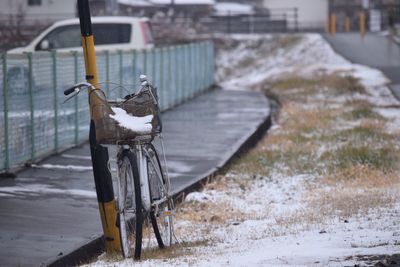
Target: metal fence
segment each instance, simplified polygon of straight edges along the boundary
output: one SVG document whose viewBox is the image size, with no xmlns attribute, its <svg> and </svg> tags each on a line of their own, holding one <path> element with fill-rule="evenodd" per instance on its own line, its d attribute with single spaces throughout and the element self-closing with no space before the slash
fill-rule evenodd
<svg viewBox="0 0 400 267">
<path fill-rule="evenodd" d="M 0 76 L 0 95 L 2 100 L 0 104 L 0 171 L 4 171 L 27 162 L 32 162 L 46 155 L 56 153 L 65 148 L 73 146 L 87 140 L 89 128 L 89 116 L 87 100 L 87 95 L 83 94 L 64 104 L 63 90 L 76 83 L 84 80 L 84 62 L 82 54 L 77 52 L 63 53 L 40 52 L 31 54 L 13 55 L 2 54 Z M 196 95 L 213 84 L 214 70 L 214 48 L 212 42 L 201 42 L 183 45 L 159 48 L 141 51 L 125 51 L 97 53 L 97 65 L 100 84 L 109 99 L 116 99 L 134 91 L 139 85 L 138 76 L 142 73 L 146 74 L 149 78 L 158 88 L 161 109 L 166 110 Z"/>
<path fill-rule="evenodd" d="M 199 22 L 203 24 L 208 30 L 214 32 L 237 33 L 244 33 L 248 34 L 255 33 L 288 32 L 295 32 L 299 30 L 298 13 L 298 8 L 277 8 L 275 9 L 269 9 L 267 14 L 241 15 L 212 16 L 208 18 L 200 19 Z"/>
</svg>

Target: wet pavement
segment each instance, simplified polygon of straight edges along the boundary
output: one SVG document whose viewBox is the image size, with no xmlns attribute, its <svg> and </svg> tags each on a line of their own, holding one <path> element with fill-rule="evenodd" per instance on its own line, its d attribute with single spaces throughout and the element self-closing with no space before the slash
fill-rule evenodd
<svg viewBox="0 0 400 267">
<path fill-rule="evenodd" d="M 334 36 L 328 35 L 323 35 L 332 46 L 334 50 L 352 62 L 373 67 L 381 70 L 392 82 L 390 86 L 395 96 L 400 100 L 400 46 L 396 43 L 387 37 L 372 33 L 367 33 L 363 41 L 358 33 L 339 33 Z"/>
<path fill-rule="evenodd" d="M 0 266 L 36 266 L 49 264 L 93 240 L 98 239 L 102 231 L 97 205 L 88 144 L 86 144 L 46 159 L 31 168 L 27 168 L 18 173 L 16 179 L 0 179 Z M 222 167 L 235 153 L 267 120 L 270 112 L 268 100 L 259 92 L 215 90 L 197 97 L 163 114 L 165 148 L 173 192 L 177 193 L 206 177 Z"/>
</svg>

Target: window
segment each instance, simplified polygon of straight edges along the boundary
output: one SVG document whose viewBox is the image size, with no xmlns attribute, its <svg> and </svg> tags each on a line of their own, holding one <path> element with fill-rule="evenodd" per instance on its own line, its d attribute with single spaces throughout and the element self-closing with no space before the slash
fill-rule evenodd
<svg viewBox="0 0 400 267">
<path fill-rule="evenodd" d="M 150 24 L 147 22 L 145 22 L 141 25 L 143 25 L 143 29 L 145 36 L 146 39 L 146 43 L 151 44 L 155 43 L 154 42 L 152 34 L 152 32 Z"/>
<path fill-rule="evenodd" d="M 105 45 L 109 44 L 128 43 L 130 42 L 131 28 L 131 24 L 101 24 L 93 23 L 92 27 L 94 38 L 95 45 Z"/>
<path fill-rule="evenodd" d="M 81 34 L 79 25 L 69 25 L 67 26 L 62 26 L 55 29 L 46 35 L 43 39 L 35 48 L 35 50 L 52 49 L 58 49 L 76 47 L 81 47 Z M 102 24 L 92 23 L 92 30 L 93 32 L 95 45 L 102 45 L 124 43 L 130 43 L 131 28 L 131 24 L 108 24 L 104 23 Z M 42 46 L 43 41 L 47 41 L 48 45 Z"/>
<path fill-rule="evenodd" d="M 81 46 L 81 38 L 80 29 L 79 25 L 68 25 L 70 26 L 65 26 L 55 29 L 52 31 L 47 35 L 43 39 L 36 47 L 35 50 L 42 50 L 41 47 L 43 40 L 47 40 L 48 42 L 49 49 L 59 49 L 64 48 L 77 47 Z"/>
<path fill-rule="evenodd" d="M 42 0 L 28 0 L 28 6 L 38 6 L 42 5 Z"/>
</svg>

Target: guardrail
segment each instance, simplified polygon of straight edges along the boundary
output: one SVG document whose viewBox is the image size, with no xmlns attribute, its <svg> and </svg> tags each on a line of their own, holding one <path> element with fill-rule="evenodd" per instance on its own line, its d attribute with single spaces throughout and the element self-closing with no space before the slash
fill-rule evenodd
<svg viewBox="0 0 400 267">
<path fill-rule="evenodd" d="M 89 113 L 87 101 L 87 96 L 83 94 L 67 103 L 63 104 L 64 97 L 63 90 L 74 83 L 85 80 L 83 57 L 82 53 L 74 52 L 63 53 L 49 52 L 40 52 L 17 55 L 1 55 L 0 83 L 0 155 L 0 172 L 9 170 L 27 162 L 32 162 L 47 155 L 58 152 L 65 148 L 80 144 L 88 138 L 89 126 Z M 135 91 L 139 85 L 138 76 L 143 72 L 157 86 L 161 109 L 165 110 L 191 98 L 209 87 L 214 81 L 214 48 L 212 42 L 201 42 L 183 45 L 166 47 L 140 51 L 123 51 L 96 53 L 98 73 L 102 88 L 105 92 L 108 98 L 114 99 Z M 129 92 L 124 89 L 120 84 L 129 89 Z"/>
</svg>

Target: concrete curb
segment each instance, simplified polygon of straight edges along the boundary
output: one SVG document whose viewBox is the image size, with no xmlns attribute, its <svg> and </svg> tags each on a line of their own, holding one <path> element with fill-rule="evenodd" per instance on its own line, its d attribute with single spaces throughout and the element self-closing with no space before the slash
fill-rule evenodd
<svg viewBox="0 0 400 267">
<path fill-rule="evenodd" d="M 99 235 L 88 242 L 78 246 L 74 249 L 56 257 L 57 258 L 50 259 L 46 262 L 41 265 L 43 266 L 55 267 L 62 266 L 74 266 L 86 263 L 98 256 L 105 251 L 104 239 L 103 235 Z"/>
</svg>

